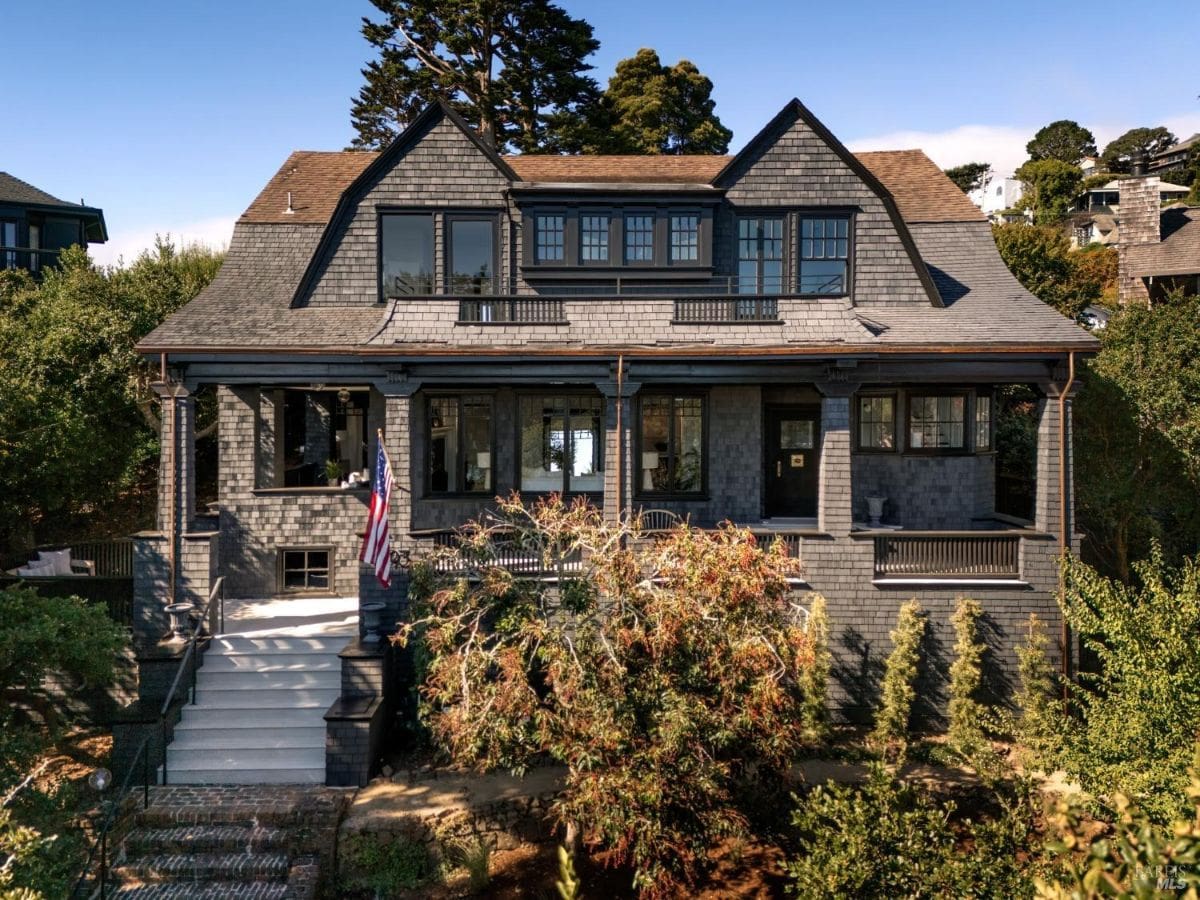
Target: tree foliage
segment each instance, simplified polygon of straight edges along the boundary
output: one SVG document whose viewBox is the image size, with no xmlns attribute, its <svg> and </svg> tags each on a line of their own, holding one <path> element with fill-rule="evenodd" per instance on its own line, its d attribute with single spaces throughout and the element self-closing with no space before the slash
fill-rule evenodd
<svg viewBox="0 0 1200 900">
<path fill-rule="evenodd" d="M 715 114 L 715 103 L 711 96 L 713 84 L 693 63 L 685 59 L 672 66 L 665 66 L 654 49 L 642 48 L 632 57 L 620 61 L 598 105 L 591 113 L 586 131 L 581 137 L 581 148 L 589 152 L 621 154 L 721 154 L 727 152 L 732 133 Z"/>
<path fill-rule="evenodd" d="M 985 708 L 978 698 L 982 683 L 982 660 L 986 646 L 977 639 L 977 621 L 983 612 L 979 602 L 969 598 L 960 598 L 951 619 L 955 634 L 954 659 L 949 669 L 948 736 L 949 745 L 957 752 L 968 759 L 974 759 L 986 747 L 986 738 L 983 728 Z"/>
<path fill-rule="evenodd" d="M 647 896 L 675 896 L 705 868 L 707 851 L 720 836 L 745 834 L 746 819 L 734 800 L 739 779 L 779 777 L 803 740 L 801 677 L 813 660 L 807 639 L 790 603 L 788 578 L 797 568 L 780 542 L 762 549 L 748 532 L 730 526 L 713 533 L 681 527 L 653 542 L 624 525 L 607 524 L 596 510 L 581 501 L 567 507 L 556 495 L 525 508 L 516 495 L 500 502 L 495 518 L 468 527 L 456 552 L 441 559 L 457 575 L 440 575 L 429 565 L 420 565 L 413 582 L 414 618 L 401 626 L 400 641 L 419 637 L 428 662 L 422 690 L 433 735 L 457 763 L 484 769 L 502 767 L 520 770 L 544 754 L 568 766 L 565 789 L 554 808 L 561 823 L 579 827 L 586 842 L 607 846 L 616 864 L 633 865 L 636 886 Z M 515 551 L 558 575 L 557 584 L 515 574 L 497 562 Z"/>
<path fill-rule="evenodd" d="M 1078 198 L 1083 177 L 1082 172 L 1076 165 L 1052 158 L 1026 161 L 1014 174 L 1026 187 L 1020 202 L 1020 209 L 1032 209 L 1036 225 L 1049 225 L 1060 222 L 1065 218 L 1074 201 Z"/>
<path fill-rule="evenodd" d="M 125 268 L 97 268 L 77 246 L 62 253 L 60 266 L 47 268 L 39 281 L 23 270 L 0 271 L 0 485 L 0 545 L 20 550 L 32 545 L 45 519 L 98 510 L 132 485 L 156 451 L 157 437 L 138 408 L 144 396 L 143 363 L 133 349 L 137 341 L 204 287 L 217 272 L 223 257 L 198 247 L 181 250 L 162 242 Z"/>
<path fill-rule="evenodd" d="M 371 0 L 383 17 L 378 21 L 363 19 L 362 33 L 377 55 L 362 71 L 365 82 L 352 106 L 351 118 L 356 134 L 353 145 L 366 150 L 384 148 L 427 104 L 439 100 L 452 106 L 474 127 L 485 142 L 498 149 L 515 148 L 525 152 L 556 150 L 559 132 L 577 127 L 583 110 L 597 99 L 598 89 L 585 59 L 599 47 L 591 26 L 548 0 L 505 0 L 496 3 L 456 2 L 449 0 Z"/>
<path fill-rule="evenodd" d="M 899 610 L 896 627 L 889 633 L 893 647 L 886 661 L 880 694 L 880 705 L 876 712 L 875 725 L 870 742 L 885 754 L 902 760 L 905 756 L 910 715 L 915 697 L 915 682 L 920 661 L 920 647 L 926 629 L 926 619 L 919 603 L 915 599 L 902 604 Z"/>
<path fill-rule="evenodd" d="M 969 162 L 958 166 L 946 169 L 945 173 L 964 193 L 968 194 L 986 185 L 993 175 L 991 164 L 981 162 Z"/>
<path fill-rule="evenodd" d="M 1079 256 L 1071 250 L 1069 241 L 1061 229 L 1053 227 L 1014 223 L 995 226 L 992 231 L 999 251 L 1005 263 L 1024 287 L 1036 296 L 1069 317 L 1076 318 L 1088 304 L 1100 299 L 1105 289 L 1093 266 L 1078 265 Z"/>
<path fill-rule="evenodd" d="M 1097 156 L 1097 149 L 1095 139 L 1091 131 L 1072 120 L 1059 120 L 1042 127 L 1027 144 L 1026 149 L 1031 160 L 1057 160 L 1076 167 L 1083 158 Z"/>
<path fill-rule="evenodd" d="M 1025 641 L 1015 647 L 1018 663 L 1018 683 L 1013 699 L 1018 713 L 1014 721 L 1013 735 L 1028 763 L 1048 767 L 1055 763 L 1061 750 L 1065 733 L 1069 727 L 1056 700 L 1055 689 L 1059 677 L 1051 665 L 1048 653 L 1049 641 L 1045 626 L 1035 614 L 1031 614 L 1027 624 Z"/>
<path fill-rule="evenodd" d="M 1141 127 L 1131 129 L 1107 144 L 1102 153 L 1102 160 L 1109 171 L 1115 173 L 1127 173 L 1131 171 L 1134 154 L 1143 153 L 1148 157 L 1176 143 L 1176 138 L 1166 127 L 1159 126 L 1154 128 Z"/>
<path fill-rule="evenodd" d="M 803 722 L 807 740 L 818 743 L 829 731 L 828 682 L 832 664 L 832 658 L 829 648 L 829 622 L 825 598 L 819 594 L 812 594 L 810 600 L 810 605 L 804 630 L 812 652 L 812 663 L 801 673 L 800 684 L 803 700 Z"/>
</svg>

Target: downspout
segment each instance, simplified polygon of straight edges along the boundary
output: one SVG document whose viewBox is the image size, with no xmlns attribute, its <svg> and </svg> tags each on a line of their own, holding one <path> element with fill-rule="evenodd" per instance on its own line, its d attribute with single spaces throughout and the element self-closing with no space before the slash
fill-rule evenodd
<svg viewBox="0 0 1200 900">
<path fill-rule="evenodd" d="M 1070 547 L 1068 512 L 1069 508 L 1068 465 L 1068 435 L 1066 415 L 1066 402 L 1075 380 L 1075 351 L 1068 353 L 1068 379 L 1059 396 L 1059 458 L 1060 520 L 1059 551 L 1060 561 L 1064 564 Z M 1064 612 L 1066 595 L 1065 571 L 1060 567 L 1060 583 L 1061 645 L 1061 665 L 1063 680 L 1063 701 L 1065 706 L 1069 700 L 1070 656 L 1069 652 L 1070 640 L 1069 626 Z"/>
<path fill-rule="evenodd" d="M 616 481 L 618 506 L 617 512 L 619 524 L 623 512 L 624 494 L 624 440 L 622 416 L 623 398 L 623 354 L 619 354 L 617 362 L 616 389 L 616 404 L 617 460 L 617 477 Z"/>
</svg>

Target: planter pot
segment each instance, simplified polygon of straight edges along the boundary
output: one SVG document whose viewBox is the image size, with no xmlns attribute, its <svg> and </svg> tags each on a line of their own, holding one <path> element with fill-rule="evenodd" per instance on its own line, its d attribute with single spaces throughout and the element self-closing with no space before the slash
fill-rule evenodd
<svg viewBox="0 0 1200 900">
<path fill-rule="evenodd" d="M 383 612 L 386 608 L 386 604 L 379 602 L 368 602 L 360 606 L 360 613 L 362 617 L 363 625 L 366 633 L 362 640 L 368 644 L 378 644 L 382 639 L 381 628 Z"/>
<path fill-rule="evenodd" d="M 872 527 L 878 527 L 882 524 L 881 521 L 886 501 L 886 497 L 866 497 L 868 507 L 869 523 Z"/>
<path fill-rule="evenodd" d="M 190 615 L 194 608 L 191 603 L 176 603 L 165 606 L 167 614 L 170 618 L 172 636 L 172 640 L 179 641 L 186 640 L 191 620 Z"/>
</svg>

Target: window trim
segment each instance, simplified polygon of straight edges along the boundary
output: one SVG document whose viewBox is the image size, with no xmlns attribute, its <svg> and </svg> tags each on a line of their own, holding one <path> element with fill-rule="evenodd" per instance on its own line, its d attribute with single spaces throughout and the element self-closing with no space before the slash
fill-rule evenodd
<svg viewBox="0 0 1200 900">
<path fill-rule="evenodd" d="M 553 493 L 559 493 L 563 498 L 581 496 L 595 499 L 603 497 L 604 492 L 603 481 L 606 471 L 606 465 L 608 430 L 606 424 L 607 408 L 607 398 L 601 393 L 584 389 L 578 391 L 530 388 L 515 391 L 514 440 L 514 485 L 522 495 L 543 496 Z M 533 398 L 547 398 L 568 400 L 573 397 L 595 399 L 600 399 L 601 441 L 600 465 L 599 470 L 602 477 L 602 487 L 598 490 L 587 490 L 577 491 L 565 486 L 562 490 L 538 491 L 527 491 L 521 487 L 523 458 L 521 406 L 522 400 Z M 564 468 L 564 485 L 570 485 L 570 476 Z"/>
<path fill-rule="evenodd" d="M 383 232 L 382 221 L 384 217 L 391 215 L 424 215 L 429 217 L 431 225 L 432 244 L 434 252 L 431 281 L 431 294 L 414 294 L 413 297 L 429 296 L 438 292 L 441 283 L 437 271 L 437 215 L 439 211 L 426 207 L 400 207 L 378 206 L 376 210 L 376 278 L 377 304 L 384 305 L 397 299 L 387 297 L 382 280 L 383 272 Z"/>
<path fill-rule="evenodd" d="M 796 295 L 807 299 L 840 298 L 851 296 L 853 291 L 856 249 L 856 210 L 839 207 L 810 207 L 796 210 L 794 217 L 794 233 L 788 242 L 794 246 L 793 285 Z M 846 273 L 843 285 L 843 291 L 838 293 L 802 293 L 800 284 L 802 265 L 804 261 L 802 254 L 803 221 L 807 219 L 812 220 L 843 219 L 847 220 L 847 242 Z"/>
<path fill-rule="evenodd" d="M 336 596 L 336 558 L 335 547 L 328 545 L 276 545 L 276 586 L 278 594 L 290 596 L 304 595 L 315 596 Z M 307 553 L 322 552 L 327 553 L 327 573 L 328 585 L 324 588 L 288 588 L 285 584 L 285 555 L 290 552 L 302 552 L 306 554 L 304 571 L 306 574 L 312 570 L 308 563 Z"/>
<path fill-rule="evenodd" d="M 705 233 L 704 224 L 705 218 L 703 212 L 700 208 L 681 207 L 675 208 L 666 208 L 663 218 L 666 223 L 666 235 L 664 251 L 664 260 L 667 266 L 674 268 L 693 268 L 704 263 L 704 252 L 703 248 Z M 672 226 L 672 219 L 686 216 L 691 216 L 696 218 L 696 259 L 676 260 L 672 257 L 673 244 L 672 240 L 674 232 Z"/>
<path fill-rule="evenodd" d="M 678 500 L 685 501 L 705 501 L 709 499 L 709 467 L 710 463 L 709 416 L 709 392 L 692 389 L 676 390 L 657 388 L 653 390 L 640 390 L 637 395 L 634 449 L 634 499 Z M 700 487 L 693 492 L 670 491 L 647 491 L 642 488 L 642 470 L 640 463 L 643 451 L 643 422 L 645 399 L 669 398 L 672 402 L 672 414 L 669 419 L 668 454 L 671 460 L 676 460 L 675 446 L 677 438 L 674 425 L 674 399 L 691 398 L 699 399 L 701 403 L 701 458 Z"/>
<path fill-rule="evenodd" d="M 853 444 L 855 453 L 878 455 L 886 455 L 899 453 L 901 444 L 899 423 L 901 414 L 901 390 L 872 390 L 868 389 L 854 393 L 854 409 L 852 418 L 853 426 Z M 869 398 L 890 398 L 892 402 L 892 425 L 893 447 L 887 448 L 863 446 L 861 428 L 861 411 L 860 400 Z"/>
<path fill-rule="evenodd" d="M 470 297 L 495 295 L 502 292 L 495 289 L 501 284 L 500 215 L 498 211 L 490 210 L 456 210 L 442 212 L 442 271 L 440 280 L 434 277 L 443 294 L 453 297 Z M 458 222 L 481 221 L 489 223 L 492 229 L 492 288 L 479 294 L 467 293 L 453 290 L 451 284 L 453 256 L 453 223 Z"/>
<path fill-rule="evenodd" d="M 974 391 L 969 388 L 947 388 L 935 387 L 909 389 L 905 393 L 905 453 L 923 456 L 961 456 L 973 454 L 972 432 L 974 425 L 974 406 L 971 400 Z M 964 418 L 963 423 L 963 443 L 961 447 L 914 447 L 912 443 L 912 419 L 913 399 L 926 397 L 963 397 Z"/>
<path fill-rule="evenodd" d="M 466 498 L 494 497 L 497 492 L 497 461 L 496 399 L 493 391 L 483 390 L 470 390 L 450 391 L 443 390 L 424 392 L 424 448 L 423 471 L 424 499 L 435 500 Z M 456 470 L 460 472 L 465 460 L 465 417 L 462 410 L 462 399 L 468 396 L 488 399 L 489 410 L 489 452 L 491 456 L 491 486 L 484 490 L 463 490 L 435 492 L 432 487 L 432 399 L 455 399 L 458 404 L 458 424 Z"/>
<path fill-rule="evenodd" d="M 538 209 L 533 216 L 533 253 L 535 265 L 543 266 L 567 265 L 570 249 L 569 235 L 570 231 L 568 214 L 565 210 L 547 209 Z M 553 217 L 560 218 L 562 222 L 561 235 L 561 259 L 544 259 L 540 256 L 541 240 L 542 235 L 541 220 Z"/>
<path fill-rule="evenodd" d="M 660 250 L 658 236 L 661 219 L 656 208 L 641 206 L 628 206 L 622 208 L 620 214 L 620 264 L 623 268 L 632 269 L 654 268 L 658 266 L 658 259 Z M 631 260 L 628 255 L 629 248 L 627 242 L 628 237 L 627 220 L 631 217 L 650 218 L 650 258 L 646 260 Z"/>
<path fill-rule="evenodd" d="M 617 225 L 617 211 L 612 207 L 588 207 L 582 206 L 574 209 L 570 217 L 577 223 L 577 236 L 574 244 L 575 256 L 574 260 L 568 259 L 567 265 L 576 265 L 582 268 L 597 269 L 612 268 L 620 263 L 614 263 L 613 256 L 614 247 L 620 246 L 618 240 L 621 230 Z M 608 230 L 607 257 L 603 260 L 583 260 L 583 233 L 582 220 L 586 217 L 597 217 L 600 216 L 608 217 Z"/>
</svg>

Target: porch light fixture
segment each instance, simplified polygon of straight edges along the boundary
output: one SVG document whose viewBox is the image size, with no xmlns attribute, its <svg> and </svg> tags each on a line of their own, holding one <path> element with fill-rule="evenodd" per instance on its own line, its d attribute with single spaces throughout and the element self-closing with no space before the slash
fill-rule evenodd
<svg viewBox="0 0 1200 900">
<path fill-rule="evenodd" d="M 348 403 L 351 397 L 351 392 L 346 388 L 341 388 L 337 394 L 337 398 L 340 403 L 344 405 Z"/>
</svg>

